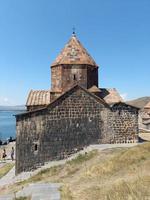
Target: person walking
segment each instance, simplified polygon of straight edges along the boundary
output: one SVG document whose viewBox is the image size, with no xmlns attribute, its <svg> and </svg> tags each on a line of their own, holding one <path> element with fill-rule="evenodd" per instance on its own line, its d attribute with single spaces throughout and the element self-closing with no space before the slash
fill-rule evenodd
<svg viewBox="0 0 150 200">
<path fill-rule="evenodd" d="M 13 162 L 14 158 L 14 147 L 12 147 L 11 154 L 11 159 Z"/>
<path fill-rule="evenodd" d="M 7 156 L 5 147 L 3 150 L 3 152 L 2 157 L 4 161 L 6 157 Z"/>
</svg>

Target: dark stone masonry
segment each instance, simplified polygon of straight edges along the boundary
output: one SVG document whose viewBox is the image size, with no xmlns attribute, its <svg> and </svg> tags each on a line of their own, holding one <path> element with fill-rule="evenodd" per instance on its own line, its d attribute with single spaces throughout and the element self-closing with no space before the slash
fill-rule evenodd
<svg viewBox="0 0 150 200">
<path fill-rule="evenodd" d="M 105 95 L 102 93 L 104 89 L 98 88 L 98 68 L 96 64 L 77 39 L 74 34 L 68 43 L 52 65 L 52 91 L 31 91 L 28 98 L 27 103 L 28 112 L 16 115 L 16 129 L 17 133 L 16 148 L 16 174 L 25 171 L 32 170 L 48 161 L 61 159 L 65 158 L 71 154 L 76 152 L 91 144 L 110 143 L 132 143 L 138 141 L 138 108 L 125 104 L 117 92 L 113 89 L 105 89 L 105 93 Z M 106 96 L 107 92 L 107 99 L 109 99 L 109 104 L 106 99 L 100 96 Z"/>
<path fill-rule="evenodd" d="M 111 112 L 109 112 L 108 121 L 108 126 L 110 126 L 110 130 L 113 135 L 113 137 L 110 142 L 111 143 L 131 143 L 138 142 L 138 109 L 134 107 L 132 107 L 124 103 L 117 103 L 111 107 Z"/>
</svg>

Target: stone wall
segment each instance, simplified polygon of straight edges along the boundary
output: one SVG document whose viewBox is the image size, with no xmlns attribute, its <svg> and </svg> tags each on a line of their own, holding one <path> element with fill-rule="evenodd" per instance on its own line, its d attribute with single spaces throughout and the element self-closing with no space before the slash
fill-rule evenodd
<svg viewBox="0 0 150 200">
<path fill-rule="evenodd" d="M 103 143 L 114 143 L 137 142 L 138 136 L 138 109 L 135 108 L 122 103 L 115 104 L 114 106 L 110 107 L 97 97 L 78 86 L 76 86 L 52 103 L 45 109 L 24 114 L 17 116 L 17 123 L 16 158 L 16 173 L 33 169 L 45 162 L 56 159 L 62 159 L 90 144 Z"/>
<path fill-rule="evenodd" d="M 84 66 L 80 65 L 66 65 L 68 66 L 63 65 L 63 70 L 62 85 L 63 91 L 69 90 L 74 85 L 78 83 L 80 85 L 85 88 L 87 88 L 87 67 L 85 64 Z"/>
<path fill-rule="evenodd" d="M 77 84 L 82 86 L 83 87 L 88 89 L 94 85 L 96 85 L 98 88 L 98 67 L 96 67 L 85 65 L 61 65 L 59 66 L 55 66 L 51 68 L 51 72 L 52 92 L 61 92 L 63 93 L 71 88 L 75 85 Z"/>
<path fill-rule="evenodd" d="M 110 129 L 113 136 L 113 137 L 110 141 L 110 143 L 131 143 L 138 142 L 138 109 L 134 107 L 128 105 L 124 103 L 117 103 L 111 107 L 111 111 L 109 112 L 108 119 L 108 123 L 109 129 Z"/>
<path fill-rule="evenodd" d="M 56 99 L 63 94 L 61 93 L 63 92 L 55 92 L 51 91 L 50 94 L 50 102 L 54 101 Z"/>
<path fill-rule="evenodd" d="M 54 66 L 56 67 L 51 67 L 51 85 L 52 91 L 58 92 L 62 92 L 62 66 Z"/>
<path fill-rule="evenodd" d="M 22 171 L 30 170 L 38 165 L 51 160 L 56 159 L 61 159 L 76 151 L 81 149 L 89 144 L 98 143 L 99 138 L 101 138 L 101 131 L 104 124 L 101 118 L 101 112 L 107 109 L 101 102 L 91 95 L 81 89 L 74 88 L 71 92 L 68 92 L 64 95 L 59 98 L 46 109 L 40 111 L 17 116 L 17 125 L 16 158 L 16 173 L 20 173 Z"/>
<path fill-rule="evenodd" d="M 150 130 L 150 110 L 148 109 L 141 109 L 139 113 L 139 128 L 142 129 Z"/>
<path fill-rule="evenodd" d="M 99 87 L 98 84 L 98 67 L 88 67 L 87 70 L 87 88 L 89 88 L 93 86 L 94 85 L 98 87 Z"/>
</svg>

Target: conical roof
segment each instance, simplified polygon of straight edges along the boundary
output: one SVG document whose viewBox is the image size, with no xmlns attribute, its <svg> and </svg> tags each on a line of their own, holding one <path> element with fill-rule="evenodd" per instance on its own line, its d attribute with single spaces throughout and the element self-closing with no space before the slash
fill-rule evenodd
<svg viewBox="0 0 150 200">
<path fill-rule="evenodd" d="M 51 66 L 56 66 L 62 64 L 85 64 L 90 65 L 96 67 L 97 65 L 94 60 L 89 54 L 87 51 L 80 42 L 77 38 L 75 34 L 72 35 L 72 36 L 61 52 L 52 64 Z"/>
</svg>

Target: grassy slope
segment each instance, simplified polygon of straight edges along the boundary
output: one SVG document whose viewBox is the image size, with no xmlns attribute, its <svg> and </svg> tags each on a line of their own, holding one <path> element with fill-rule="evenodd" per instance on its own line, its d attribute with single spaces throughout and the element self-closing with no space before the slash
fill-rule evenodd
<svg viewBox="0 0 150 200">
<path fill-rule="evenodd" d="M 62 200 L 69 200 L 73 199 L 78 200 L 125 200 L 127 199 L 144 200 L 146 196 L 150 195 L 150 143 L 146 143 L 141 145 L 127 149 L 111 149 L 99 152 L 95 151 L 89 153 L 83 156 L 81 155 L 75 159 L 63 165 L 44 170 L 35 176 L 26 181 L 20 183 L 10 188 L 11 190 L 15 190 L 31 182 L 43 181 L 48 182 L 59 182 L 63 183 L 61 190 Z"/>
<path fill-rule="evenodd" d="M 0 178 L 1 178 L 5 175 L 11 170 L 9 169 L 13 169 L 11 168 L 15 165 L 13 164 L 9 163 L 0 168 Z"/>
</svg>

